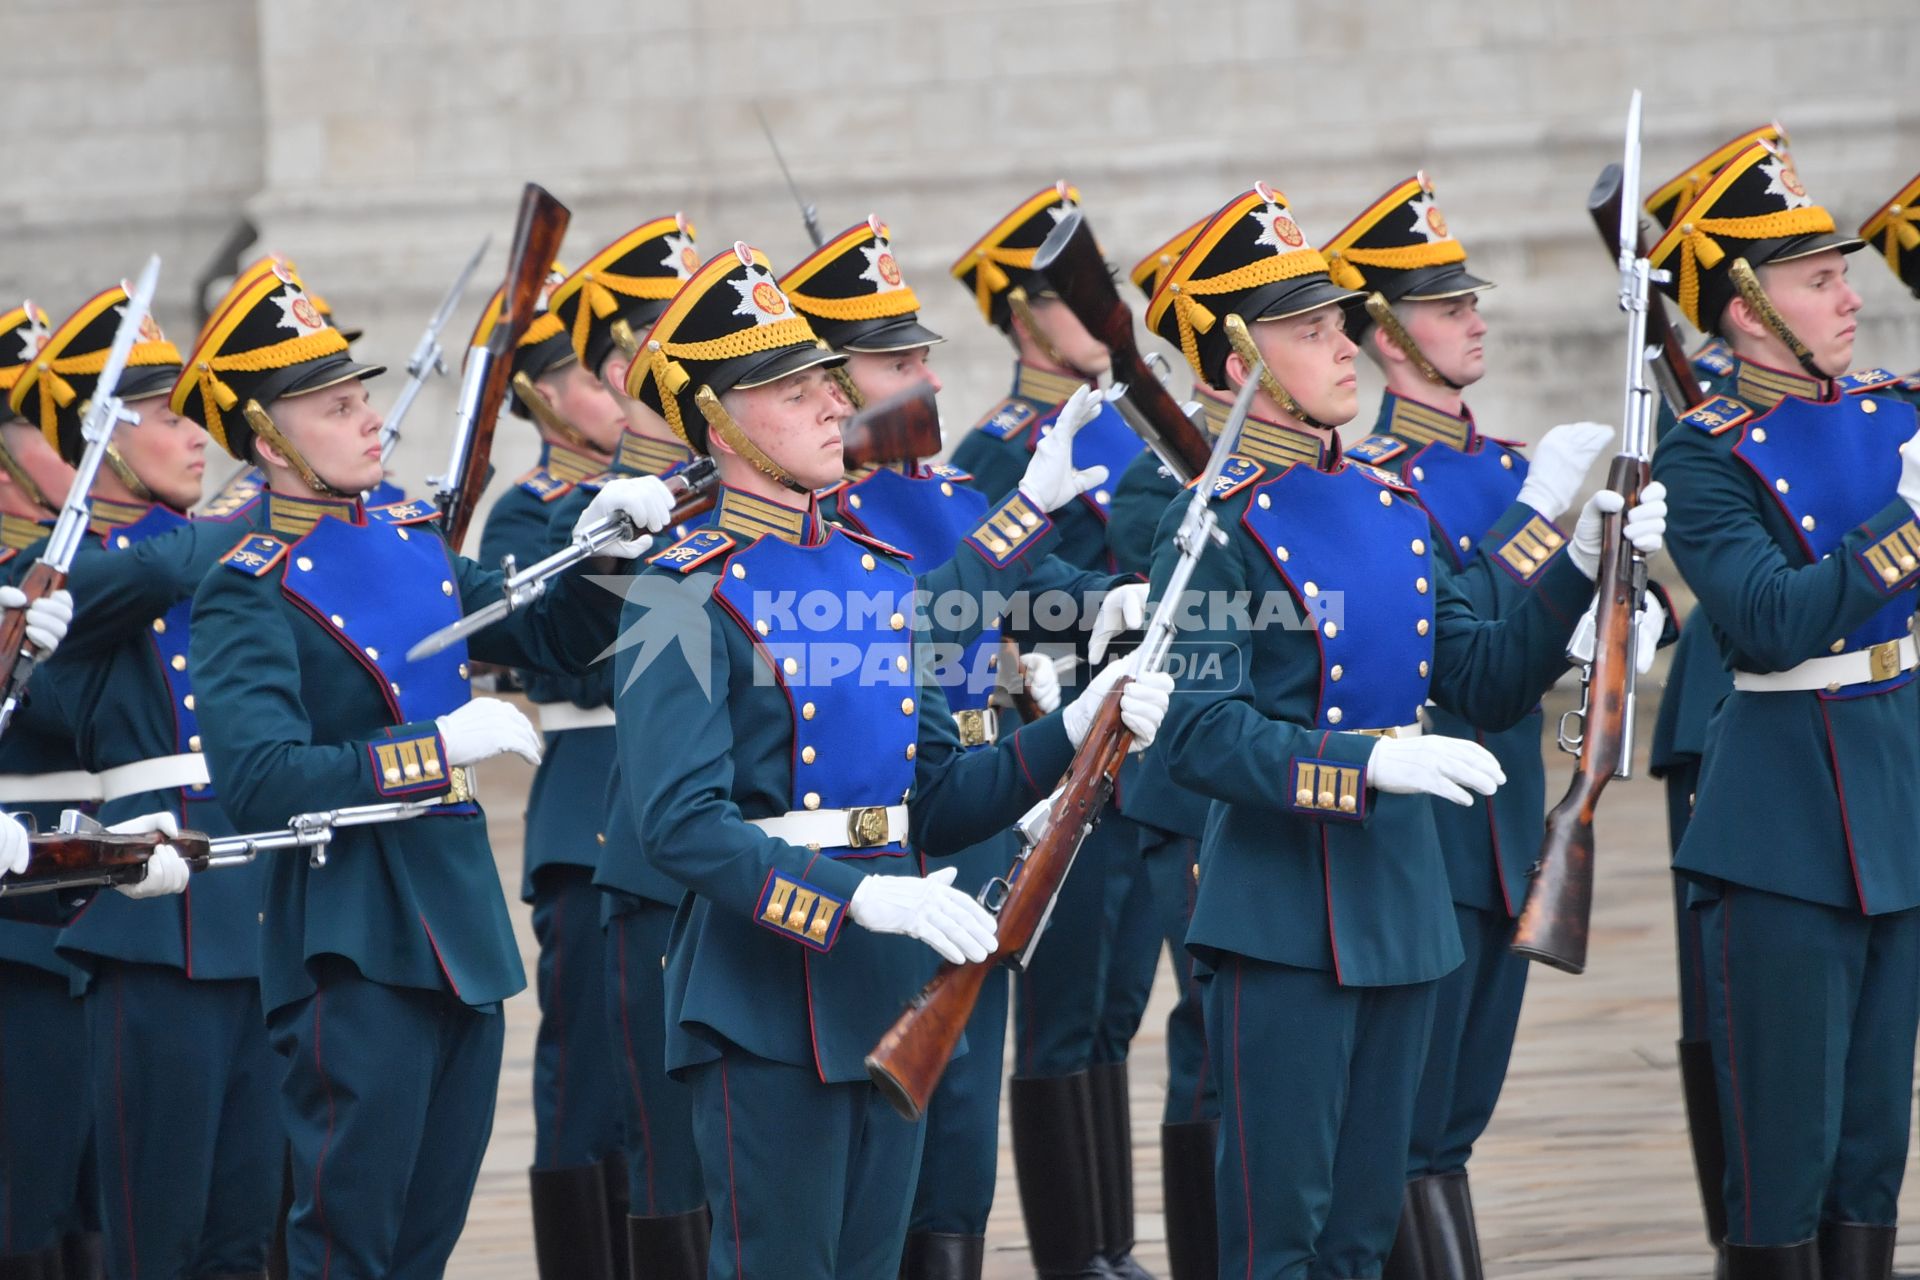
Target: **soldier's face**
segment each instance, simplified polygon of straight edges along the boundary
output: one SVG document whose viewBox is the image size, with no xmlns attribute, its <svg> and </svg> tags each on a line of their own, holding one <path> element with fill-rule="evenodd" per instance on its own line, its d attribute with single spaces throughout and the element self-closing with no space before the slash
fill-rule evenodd
<svg viewBox="0 0 1920 1280">
<path fill-rule="evenodd" d="M 1357 411 L 1357 377 L 1353 362 L 1358 349 L 1346 334 L 1344 314 L 1338 304 L 1329 304 L 1298 316 L 1257 323 L 1250 327 L 1254 342 L 1277 381 L 1317 421 L 1337 426 L 1352 420 Z"/>
<path fill-rule="evenodd" d="M 1395 308 L 1408 335 L 1440 373 L 1457 386 L 1465 387 L 1479 381 L 1485 374 L 1484 338 L 1488 327 L 1479 312 L 1477 293 L 1457 297 L 1426 301 L 1409 301 L 1396 304 Z"/>
<path fill-rule="evenodd" d="M 373 409 L 365 382 L 356 380 L 274 402 L 269 411 L 283 434 L 320 478 L 339 493 L 358 493 L 374 487 L 385 477 L 380 457 L 381 415 Z"/>
<path fill-rule="evenodd" d="M 4 443 L 8 452 L 51 502 L 57 505 L 64 501 L 74 476 L 74 468 L 65 462 L 39 432 L 23 421 L 15 421 L 0 425 L 0 443 Z M 23 504 L 14 514 L 33 515 L 24 499 Z"/>
<path fill-rule="evenodd" d="M 124 423 L 115 430 L 114 442 L 124 460 L 155 498 L 181 511 L 193 505 L 201 496 L 209 435 L 199 424 L 173 412 L 165 394 L 130 402 L 127 407 L 140 418 L 137 423 Z"/>
<path fill-rule="evenodd" d="M 845 368 L 855 386 L 868 403 L 878 403 L 902 392 L 925 384 L 937 393 L 944 386 L 929 363 L 930 348 L 924 346 L 905 351 L 881 353 L 849 353 Z"/>
<path fill-rule="evenodd" d="M 1858 313 L 1863 301 L 1849 284 L 1846 258 L 1836 249 L 1760 268 L 1757 273 L 1763 288 L 1790 329 L 1808 346 L 1820 371 L 1831 377 L 1845 374 L 1851 367 Z"/>
<path fill-rule="evenodd" d="M 1039 297 L 1031 300 L 1030 305 L 1034 317 L 1057 352 L 1073 370 L 1090 378 L 1106 373 L 1111 368 L 1111 354 L 1106 345 L 1090 334 L 1070 308 L 1056 297 Z"/>
<path fill-rule="evenodd" d="M 550 371 L 534 381 L 536 386 L 559 416 L 579 429 L 594 447 L 604 452 L 611 453 L 626 425 L 626 415 L 605 384 L 588 372 L 575 360 L 560 369 Z"/>
<path fill-rule="evenodd" d="M 800 484 L 817 490 L 837 482 L 844 472 L 841 426 L 853 410 L 827 369 L 817 367 L 787 376 L 765 386 L 728 392 L 724 403 L 742 430 L 773 462 Z M 725 442 L 715 433 L 715 450 L 726 451 Z"/>
</svg>

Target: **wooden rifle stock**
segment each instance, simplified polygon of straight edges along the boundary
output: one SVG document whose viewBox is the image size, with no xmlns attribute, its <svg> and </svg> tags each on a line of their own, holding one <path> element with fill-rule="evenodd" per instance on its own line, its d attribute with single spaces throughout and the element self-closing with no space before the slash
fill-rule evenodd
<svg viewBox="0 0 1920 1280">
<path fill-rule="evenodd" d="M 943 964 L 864 1061 L 871 1080 L 897 1111 L 911 1121 L 920 1118 L 960 1040 L 991 967 L 1022 956 L 1044 923 L 1084 838 L 1099 818 L 1133 738 L 1119 715 L 1123 679 L 1107 696 L 1071 764 L 1049 814 L 1045 831 L 1008 874 L 1004 896 L 997 910 L 996 952 L 978 964 Z"/>
<path fill-rule="evenodd" d="M 204 870 L 211 855 L 209 837 L 199 832 L 183 831 L 175 838 L 158 833 L 124 834 L 109 832 L 56 832 L 33 834 L 29 841 L 29 864 L 23 872 L 0 881 L 0 890 L 9 893 L 43 891 L 67 887 L 137 883 L 144 878 L 147 862 L 160 844 L 172 845 L 192 871 Z"/>
<path fill-rule="evenodd" d="M 0 620 L 0 704 L 10 709 L 19 703 L 37 661 L 32 646 L 26 637 L 26 605 L 18 609 L 8 609 Z M 19 586 L 29 606 L 66 586 L 67 575 L 41 559 L 33 564 Z"/>
<path fill-rule="evenodd" d="M 1107 346 L 1112 360 L 1112 378 L 1125 386 L 1123 416 L 1185 483 L 1205 469 L 1212 442 L 1177 403 L 1143 356 L 1135 336 L 1134 317 L 1119 294 L 1090 227 L 1080 210 L 1074 209 L 1055 227 L 1036 254 L 1032 269 L 1045 276 L 1063 302 L 1095 338 Z"/>
<path fill-rule="evenodd" d="M 571 217 L 568 208 L 537 184 L 526 184 L 509 258 L 500 320 L 488 337 L 485 372 L 472 418 L 468 423 L 464 453 L 447 482 L 454 487 L 445 508 L 443 526 L 449 547 L 457 554 L 487 485 L 492 438 L 512 377 L 512 352 L 536 316 L 541 290 L 556 258 Z"/>
<path fill-rule="evenodd" d="M 864 408 L 851 417 L 842 427 L 844 465 L 849 469 L 877 464 L 900 463 L 937 456 L 942 444 L 936 398 L 931 386 L 919 384 Z"/>
<path fill-rule="evenodd" d="M 1622 533 L 1626 511 L 1634 505 L 1648 477 L 1646 462 L 1625 454 L 1614 457 L 1606 487 L 1627 497 L 1625 510 L 1604 517 L 1601 545 L 1606 548 L 1596 584 L 1594 649 L 1586 687 L 1586 704 L 1578 762 L 1569 791 L 1547 817 L 1545 838 L 1512 943 L 1514 952 L 1572 974 L 1584 972 L 1589 941 L 1595 853 L 1593 824 L 1599 798 L 1622 758 L 1633 653 L 1638 561 Z"/>
</svg>

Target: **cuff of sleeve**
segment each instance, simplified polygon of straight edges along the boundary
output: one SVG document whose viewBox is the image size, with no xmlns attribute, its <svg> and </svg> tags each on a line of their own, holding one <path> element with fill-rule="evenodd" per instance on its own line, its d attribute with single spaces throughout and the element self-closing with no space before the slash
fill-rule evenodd
<svg viewBox="0 0 1920 1280">
<path fill-rule="evenodd" d="M 1555 619 L 1565 624 L 1568 635 L 1593 596 L 1595 584 L 1579 568 L 1568 555 L 1557 555 L 1534 585 L 1535 594 L 1540 597 Z"/>
<path fill-rule="evenodd" d="M 1295 755 L 1290 760 L 1287 774 L 1293 790 L 1287 807 L 1293 814 L 1319 821 L 1338 821 L 1364 825 L 1370 816 L 1369 791 L 1366 785 L 1366 768 L 1376 740 L 1363 734 L 1323 734 L 1318 745 L 1318 756 Z"/>
<path fill-rule="evenodd" d="M 1566 546 L 1567 537 L 1556 525 L 1524 504 L 1514 503 L 1482 540 L 1481 549 L 1517 581 L 1526 586 L 1533 586 Z"/>
<path fill-rule="evenodd" d="M 383 798 L 421 799 L 444 794 L 452 788 L 451 769 L 447 766 L 444 744 L 435 725 L 428 722 L 397 726 L 388 731 L 388 738 L 371 741 L 367 747 L 375 792 Z"/>
<path fill-rule="evenodd" d="M 1920 521 L 1916 521 L 1915 512 L 1902 500 L 1896 499 L 1863 527 L 1867 537 L 1855 552 L 1855 559 L 1867 577 L 1882 594 L 1890 596 L 1909 589 L 1920 575 Z"/>
<path fill-rule="evenodd" d="M 1018 557 L 1046 552 L 1057 542 L 1058 535 L 1053 520 L 1017 489 L 988 514 L 980 525 L 965 541 L 995 568 L 1004 568 Z"/>
<path fill-rule="evenodd" d="M 777 870 L 770 872 L 755 909 L 756 923 L 812 950 L 825 952 L 831 949 L 844 923 L 850 895 L 836 894 L 816 883 Z"/>
<path fill-rule="evenodd" d="M 1025 780 L 1036 799 L 1048 795 L 1065 775 L 1076 752 L 1065 730 L 1062 711 L 1056 711 L 1016 730 L 1011 740 Z"/>
</svg>

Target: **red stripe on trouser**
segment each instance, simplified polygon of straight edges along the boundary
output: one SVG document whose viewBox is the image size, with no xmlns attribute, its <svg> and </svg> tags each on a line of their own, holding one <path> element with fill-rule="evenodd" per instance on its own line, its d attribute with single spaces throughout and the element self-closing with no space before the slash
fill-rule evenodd
<svg viewBox="0 0 1920 1280">
<path fill-rule="evenodd" d="M 1750 1239 L 1752 1234 L 1752 1190 L 1750 1162 L 1738 1076 L 1733 1027 L 1734 1021 L 1730 963 L 1731 915 L 1731 893 L 1721 899 L 1723 983 L 1723 995 L 1726 1011 L 1727 1056 L 1737 1139 L 1741 1158 L 1743 1231 Z"/>
<path fill-rule="evenodd" d="M 727 1140 L 727 1152 L 729 1193 L 736 1258 L 736 1274 L 741 1280 L 745 1280 L 742 1252 L 737 1187 L 733 1161 L 733 1145 L 730 1094 L 725 1058 L 721 1059 L 721 1069 L 723 1092 L 723 1107 Z"/>
<path fill-rule="evenodd" d="M 650 1125 L 633 1045 L 628 998 L 626 932 L 627 916 L 615 917 L 614 926 L 620 933 L 616 943 L 619 969 L 619 988 L 623 1050 L 627 1065 L 635 1111 L 638 1118 L 645 1161 L 647 1209 L 648 1216 L 656 1215 L 653 1157 L 650 1139 Z"/>
</svg>

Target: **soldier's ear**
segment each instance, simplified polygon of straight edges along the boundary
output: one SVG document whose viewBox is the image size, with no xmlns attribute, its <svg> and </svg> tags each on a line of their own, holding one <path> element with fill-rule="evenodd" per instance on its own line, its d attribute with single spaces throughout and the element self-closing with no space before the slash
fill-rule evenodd
<svg viewBox="0 0 1920 1280">
<path fill-rule="evenodd" d="M 1393 363 L 1403 363 L 1408 359 L 1404 349 L 1380 326 L 1374 325 L 1362 341 L 1370 357 L 1383 368 Z"/>
<path fill-rule="evenodd" d="M 1744 298 L 1736 294 L 1728 303 L 1723 312 L 1717 327 L 1719 333 L 1729 344 L 1737 346 L 1744 340 L 1763 339 L 1771 332 Z"/>
<path fill-rule="evenodd" d="M 1246 383 L 1252 371 L 1238 350 L 1230 350 L 1226 356 L 1222 368 L 1227 392 L 1236 393 Z"/>
<path fill-rule="evenodd" d="M 626 378 L 631 365 L 631 359 L 622 352 L 616 349 L 605 358 L 601 367 L 601 379 L 605 385 L 621 396 L 625 396 Z"/>
</svg>

